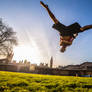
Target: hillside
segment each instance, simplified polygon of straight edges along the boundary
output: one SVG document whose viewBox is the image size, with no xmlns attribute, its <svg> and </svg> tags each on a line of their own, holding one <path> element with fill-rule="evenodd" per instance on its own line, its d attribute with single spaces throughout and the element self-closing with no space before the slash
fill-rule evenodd
<svg viewBox="0 0 92 92">
<path fill-rule="evenodd" d="M 22 73 L 8 72 L 0 71 L 0 92 L 92 92 L 92 78 L 82 77 L 76 77 L 64 76 L 60 76 L 44 75 L 32 74 Z"/>
</svg>

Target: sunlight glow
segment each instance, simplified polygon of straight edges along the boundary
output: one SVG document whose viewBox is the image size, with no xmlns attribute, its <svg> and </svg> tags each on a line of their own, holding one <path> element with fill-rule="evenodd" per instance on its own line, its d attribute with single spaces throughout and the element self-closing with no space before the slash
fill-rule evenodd
<svg viewBox="0 0 92 92">
<path fill-rule="evenodd" d="M 33 47 L 29 45 L 21 45 L 14 48 L 14 55 L 13 60 L 20 61 L 21 60 L 25 60 L 25 59 L 31 62 L 32 63 L 34 63 L 39 64 L 41 59 L 41 56 L 39 50 L 35 47 Z"/>
</svg>

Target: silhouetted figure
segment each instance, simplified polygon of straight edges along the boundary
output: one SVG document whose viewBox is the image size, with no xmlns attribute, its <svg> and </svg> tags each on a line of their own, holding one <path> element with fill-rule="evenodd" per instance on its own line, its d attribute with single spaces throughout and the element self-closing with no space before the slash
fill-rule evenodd
<svg viewBox="0 0 92 92">
<path fill-rule="evenodd" d="M 78 33 L 83 32 L 86 30 L 91 29 L 92 27 L 92 25 L 87 25 L 83 27 L 81 27 L 79 23 L 75 22 L 75 23 L 68 26 L 66 26 L 58 21 L 56 17 L 54 15 L 50 10 L 48 7 L 48 5 L 44 4 L 41 0 L 40 3 L 47 11 L 49 15 L 53 21 L 55 23 L 52 27 L 57 30 L 60 34 L 60 46 L 62 46 L 62 47 L 60 51 L 63 52 L 65 51 L 67 46 L 70 46 L 75 38 L 77 37 Z"/>
</svg>

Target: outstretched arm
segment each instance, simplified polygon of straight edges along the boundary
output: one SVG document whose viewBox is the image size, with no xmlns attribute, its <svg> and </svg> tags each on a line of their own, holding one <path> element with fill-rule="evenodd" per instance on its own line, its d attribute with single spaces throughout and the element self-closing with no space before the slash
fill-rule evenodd
<svg viewBox="0 0 92 92">
<path fill-rule="evenodd" d="M 92 25 L 87 25 L 85 26 L 80 28 L 81 31 L 86 31 L 84 30 L 92 29 Z"/>
<path fill-rule="evenodd" d="M 47 11 L 49 15 L 55 24 L 57 24 L 59 22 L 54 15 L 50 10 L 48 7 L 48 5 L 44 4 L 41 0 L 40 3 Z"/>
</svg>

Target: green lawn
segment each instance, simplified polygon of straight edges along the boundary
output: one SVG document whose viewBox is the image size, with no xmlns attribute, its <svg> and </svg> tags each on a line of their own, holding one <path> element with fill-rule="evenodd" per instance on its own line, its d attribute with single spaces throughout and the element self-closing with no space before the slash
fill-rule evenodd
<svg viewBox="0 0 92 92">
<path fill-rule="evenodd" d="M 34 74 L 22 73 L 8 72 L 0 71 L 0 92 L 92 92 L 92 78 L 82 77 L 77 77 L 63 76 L 59 76 L 43 75 Z"/>
</svg>

